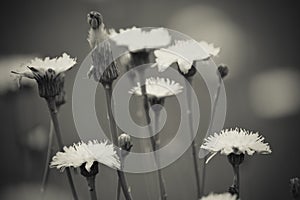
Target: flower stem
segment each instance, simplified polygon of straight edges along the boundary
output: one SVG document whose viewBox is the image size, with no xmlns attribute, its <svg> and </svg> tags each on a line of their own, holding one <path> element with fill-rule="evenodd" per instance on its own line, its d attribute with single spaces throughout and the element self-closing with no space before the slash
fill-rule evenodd
<svg viewBox="0 0 300 200">
<path fill-rule="evenodd" d="M 106 99 L 108 116 L 110 124 L 110 128 L 112 137 L 113 144 L 117 146 L 118 144 L 117 128 L 116 126 L 115 119 L 114 121 L 112 110 L 113 110 L 111 102 L 112 102 L 112 84 L 105 84 L 104 87 L 106 95 Z M 128 190 L 128 185 L 123 171 L 117 170 L 117 173 L 119 178 L 120 184 L 122 188 L 123 192 L 124 195 L 126 200 L 131 200 L 132 198 L 130 192 L 129 188 Z"/>
<path fill-rule="evenodd" d="M 190 87 L 187 86 L 187 93 L 186 93 L 188 108 L 188 117 L 190 133 L 191 138 L 192 142 L 191 146 L 192 148 L 192 153 L 194 169 L 196 181 L 197 193 L 197 198 L 200 199 L 202 195 L 201 194 L 200 180 L 199 171 L 198 161 L 197 154 L 197 149 L 196 151 L 197 146 L 196 141 L 195 143 L 193 132 L 194 134 L 193 122 L 192 107 L 192 103 Z M 192 85 L 192 77 L 188 78 L 187 79 L 190 85 Z"/>
<path fill-rule="evenodd" d="M 220 94 L 222 82 L 222 78 L 221 76 L 217 76 L 219 77 L 218 81 L 217 92 L 215 96 L 212 108 L 211 120 L 210 121 L 208 129 L 207 134 L 210 135 L 212 131 L 212 127 L 215 119 L 216 109 L 218 101 Z M 202 175 L 201 194 L 201 198 L 204 194 L 205 187 L 206 171 L 206 162 L 208 158 L 207 154 L 204 158 L 203 162 Z"/>
<path fill-rule="evenodd" d="M 95 188 L 95 177 L 97 176 L 89 176 L 91 177 L 86 177 L 87 182 L 88 184 L 90 195 L 91 200 L 97 200 L 97 196 Z"/>
<path fill-rule="evenodd" d="M 156 150 L 160 148 L 160 142 L 159 135 L 154 136 L 150 137 L 154 139 L 154 142 L 151 143 L 154 144 L 154 148 L 153 148 L 156 161 L 156 162 L 158 169 L 158 175 L 160 191 L 161 200 L 165 200 L 167 199 L 167 195 L 166 191 L 165 182 L 162 172 L 162 170 L 160 168 L 160 163 L 159 156 L 156 152 Z M 154 110 L 155 114 L 155 126 L 154 131 L 155 129 L 155 134 L 157 134 L 158 128 L 158 124 L 159 120 L 160 110 Z"/>
<path fill-rule="evenodd" d="M 57 115 L 57 111 L 55 103 L 55 98 L 48 98 L 46 99 L 48 106 L 49 110 L 53 124 L 56 135 L 57 140 L 58 144 L 59 147 L 62 152 L 63 149 L 63 142 L 62 140 L 60 128 Z M 69 184 L 72 192 L 73 198 L 74 200 L 78 200 L 78 198 L 74 184 L 71 173 L 69 168 L 66 168 L 66 171 Z"/>
<path fill-rule="evenodd" d="M 239 191 L 240 184 L 240 180 L 239 169 L 239 165 L 235 165 L 233 166 L 234 174 L 233 184 L 237 191 L 237 198 L 239 198 L 240 190 Z"/>
<path fill-rule="evenodd" d="M 52 151 L 52 147 L 53 139 L 54 129 L 52 120 L 50 120 L 50 125 L 48 141 L 47 154 L 44 170 L 42 182 L 41 189 L 40 189 L 42 193 L 44 193 L 46 189 L 46 185 L 48 180 L 49 174 L 49 165 L 51 157 Z"/>
</svg>

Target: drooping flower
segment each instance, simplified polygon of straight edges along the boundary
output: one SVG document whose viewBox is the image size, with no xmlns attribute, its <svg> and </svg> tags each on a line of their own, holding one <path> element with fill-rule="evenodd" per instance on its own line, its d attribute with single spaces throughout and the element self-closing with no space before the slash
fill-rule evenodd
<svg viewBox="0 0 300 200">
<path fill-rule="evenodd" d="M 176 95 L 182 92 L 183 88 L 179 83 L 177 83 L 174 81 L 167 78 L 166 79 L 164 78 L 156 77 L 158 78 L 151 77 L 149 78 L 147 78 L 145 82 L 146 88 L 146 94 L 150 96 L 150 97 L 163 98 L 169 96 Z M 129 93 L 141 96 L 143 95 L 141 90 L 141 86 L 139 82 L 138 81 L 137 85 L 130 90 Z"/>
<path fill-rule="evenodd" d="M 50 59 L 49 57 L 43 58 L 45 59 L 36 58 L 27 64 L 27 68 L 20 72 L 16 71 L 12 71 L 12 73 L 17 74 L 20 78 L 25 77 L 30 79 L 34 79 L 38 82 L 39 92 L 41 97 L 54 97 L 62 91 L 64 83 L 64 73 L 72 68 L 76 63 L 76 59 L 72 58 L 67 54 L 63 53 L 61 57 L 58 57 Z"/>
<path fill-rule="evenodd" d="M 232 195 L 229 193 L 227 193 L 217 194 L 212 193 L 207 196 L 201 198 L 201 200 L 237 200 L 237 199 L 236 195 Z"/>
<path fill-rule="evenodd" d="M 156 57 L 156 61 L 157 65 L 153 65 L 153 67 L 157 66 L 159 71 L 164 71 L 172 64 L 177 62 L 179 69 L 183 74 L 187 74 L 192 67 L 195 61 L 205 60 L 213 56 L 217 56 L 221 48 L 215 48 L 213 44 L 209 44 L 204 41 L 198 43 L 192 40 L 179 40 L 174 42 L 175 44 L 167 48 L 163 48 L 153 51 Z"/>
<path fill-rule="evenodd" d="M 168 45 L 171 41 L 171 37 L 168 32 L 167 29 L 161 28 L 157 28 L 149 30 L 147 30 L 140 28 L 133 27 L 131 28 L 125 29 L 121 29 L 120 28 L 119 33 L 111 31 L 110 39 L 114 41 L 117 45 L 122 46 L 126 46 L 130 52 L 134 52 L 139 51 L 145 49 L 154 49 L 163 47 Z"/>
<path fill-rule="evenodd" d="M 85 169 L 89 172 L 94 162 L 100 163 L 112 168 L 116 169 L 120 169 L 120 163 L 118 155 L 114 149 L 113 144 L 108 144 L 108 141 L 100 142 L 96 140 L 85 142 L 80 142 L 71 146 L 63 148 L 63 152 L 57 152 L 55 156 L 53 157 L 51 162 L 50 167 L 55 167 L 58 169 L 64 170 L 67 167 L 72 167 L 77 168 L 84 164 L 85 164 Z"/>
<path fill-rule="evenodd" d="M 220 134 L 215 133 L 215 134 L 210 136 L 204 140 L 204 144 L 202 144 L 200 148 L 207 150 L 213 154 L 207 161 L 207 162 L 215 155 L 219 152 L 226 155 L 232 154 L 232 153 L 237 155 L 244 154 L 253 155 L 255 152 L 263 154 L 268 154 L 272 152 L 268 143 L 264 143 L 264 137 L 263 137 L 257 133 L 253 133 L 253 132 L 242 129 L 237 128 L 235 129 L 228 129 L 222 130 Z"/>
</svg>

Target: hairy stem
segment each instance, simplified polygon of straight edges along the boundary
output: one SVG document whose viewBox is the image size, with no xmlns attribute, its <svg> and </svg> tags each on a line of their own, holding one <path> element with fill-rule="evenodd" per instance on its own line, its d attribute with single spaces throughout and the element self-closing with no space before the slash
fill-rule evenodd
<svg viewBox="0 0 300 200">
<path fill-rule="evenodd" d="M 63 143 L 62 139 L 61 134 L 59 123 L 57 115 L 57 111 L 55 103 L 55 98 L 48 98 L 46 99 L 48 106 L 49 110 L 53 124 L 57 139 L 58 145 L 61 151 L 62 151 L 64 146 Z M 74 200 L 78 200 L 78 198 L 75 187 L 70 170 L 69 168 L 66 168 L 66 172 L 69 184 L 72 192 L 73 198 Z"/>
<path fill-rule="evenodd" d="M 117 146 L 118 144 L 118 140 L 116 123 L 113 117 L 112 109 L 113 111 L 112 104 L 112 86 L 111 84 L 107 84 L 105 85 L 104 86 L 106 95 L 106 99 L 108 116 L 110 124 L 110 129 L 113 143 Z M 125 176 L 123 171 L 119 170 L 117 170 L 117 173 L 119 178 L 120 184 L 122 188 L 123 192 L 124 195 L 126 200 L 130 200 L 132 199 Z"/>
</svg>

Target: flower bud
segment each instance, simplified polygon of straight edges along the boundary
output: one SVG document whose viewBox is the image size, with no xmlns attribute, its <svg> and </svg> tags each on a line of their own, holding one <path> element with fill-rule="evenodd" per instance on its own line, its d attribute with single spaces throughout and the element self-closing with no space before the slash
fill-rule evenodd
<svg viewBox="0 0 300 200">
<path fill-rule="evenodd" d="M 130 151 L 133 145 L 132 144 L 130 135 L 129 135 L 125 133 L 121 134 L 118 138 L 119 147 L 123 150 L 128 151 Z"/>
<path fill-rule="evenodd" d="M 92 12 L 88 13 L 87 17 L 87 21 L 88 23 L 92 29 L 96 29 L 100 27 L 99 26 L 103 23 L 103 18 L 101 14 L 99 12 L 95 11 L 90 11 Z"/>
<path fill-rule="evenodd" d="M 229 71 L 228 67 L 225 65 L 220 65 L 218 68 L 218 73 L 219 73 L 221 78 L 223 79 L 224 77 L 228 75 Z"/>
</svg>

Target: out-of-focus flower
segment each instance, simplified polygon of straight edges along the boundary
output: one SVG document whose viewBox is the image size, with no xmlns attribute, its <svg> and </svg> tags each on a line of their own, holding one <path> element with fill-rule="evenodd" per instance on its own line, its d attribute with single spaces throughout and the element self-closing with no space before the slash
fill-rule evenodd
<svg viewBox="0 0 300 200">
<path fill-rule="evenodd" d="M 72 167 L 76 168 L 81 166 L 81 165 L 85 164 L 85 169 L 89 172 L 94 162 L 101 163 L 112 168 L 119 169 L 120 167 L 120 162 L 116 152 L 112 144 L 108 144 L 107 141 L 102 142 L 96 141 L 98 140 L 94 140 L 86 143 L 82 142 L 77 143 L 72 146 L 63 148 L 64 152 L 57 152 L 55 156 L 52 159 L 50 166 L 59 169 L 63 170 L 67 167 Z"/>
<path fill-rule="evenodd" d="M 28 55 L 14 55 L 10 56 L 0 57 L 0 94 L 4 94 L 8 92 L 14 91 L 18 89 L 20 85 L 18 79 L 16 82 L 16 78 L 18 78 L 18 77 L 11 75 L 11 71 L 17 69 L 15 68 L 19 66 L 22 69 L 23 64 L 28 62 L 34 58 L 34 56 Z M 26 86 L 30 87 L 34 86 L 34 81 L 29 79 L 22 81 L 22 86 Z"/>
<path fill-rule="evenodd" d="M 167 69 L 170 65 L 177 62 L 179 69 L 183 74 L 187 74 L 192 67 L 193 62 L 207 59 L 213 56 L 217 56 L 221 48 L 215 48 L 213 44 L 209 44 L 204 41 L 198 43 L 192 40 L 180 40 L 175 42 L 175 44 L 167 48 L 163 48 L 158 50 L 155 50 L 154 53 L 156 57 L 156 61 L 157 65 L 153 65 L 153 67 L 158 66 L 158 71 L 163 71 Z"/>
<path fill-rule="evenodd" d="M 290 190 L 292 197 L 296 199 L 297 198 L 299 197 L 300 185 L 300 181 L 298 177 L 297 177 L 290 179 Z"/>
<path fill-rule="evenodd" d="M 166 79 L 164 78 L 156 77 L 158 78 L 151 77 L 149 78 L 147 78 L 145 82 L 146 88 L 146 94 L 150 96 L 150 97 L 163 98 L 169 96 L 176 95 L 182 92 L 183 88 L 179 83 L 177 83 L 174 81 L 167 78 Z M 138 81 L 137 85 L 130 90 L 129 93 L 141 96 L 143 95 L 141 89 L 140 83 Z"/>
<path fill-rule="evenodd" d="M 44 59 L 36 58 L 26 65 L 28 67 L 23 70 L 19 72 L 17 71 L 12 71 L 12 73 L 17 74 L 20 78 L 25 77 L 30 79 L 34 79 L 38 82 L 39 92 L 41 97 L 53 97 L 59 94 L 63 88 L 64 82 L 64 73 L 72 68 L 76 63 L 76 59 L 72 58 L 67 54 L 63 53 L 61 57 L 50 59 L 48 56 Z"/>
<path fill-rule="evenodd" d="M 205 139 L 204 144 L 200 148 L 207 150 L 212 153 L 213 153 L 211 157 L 207 160 L 207 162 L 215 155 L 219 152 L 226 155 L 233 154 L 231 153 L 238 155 L 247 153 L 249 155 L 253 155 L 255 152 L 263 154 L 268 154 L 272 152 L 268 143 L 264 143 L 264 138 L 257 133 L 253 133 L 244 129 L 235 128 L 237 129 L 228 129 L 222 130 L 220 134 L 214 133 L 216 134 L 212 135 Z"/>
<path fill-rule="evenodd" d="M 232 195 L 229 193 L 227 193 L 217 194 L 212 193 L 207 196 L 201 198 L 201 200 L 235 200 L 237 199 L 236 195 Z"/>
<path fill-rule="evenodd" d="M 110 33 L 110 39 L 114 41 L 117 45 L 122 46 L 127 46 L 130 52 L 134 52 L 145 49 L 154 49 L 163 47 L 169 45 L 171 41 L 171 37 L 168 32 L 167 29 L 162 28 L 158 28 L 152 29 L 148 31 L 141 28 L 132 27 L 124 30 L 125 29 L 121 29 L 120 28 L 119 33 L 112 31 Z"/>
<path fill-rule="evenodd" d="M 93 64 L 90 69 L 88 73 L 87 73 L 89 78 L 93 76 L 94 80 L 103 84 L 111 84 L 118 76 L 118 71 L 115 63 L 113 59 L 112 54 L 110 47 L 110 45 L 108 41 L 104 41 L 92 51 L 92 58 Z"/>
</svg>

